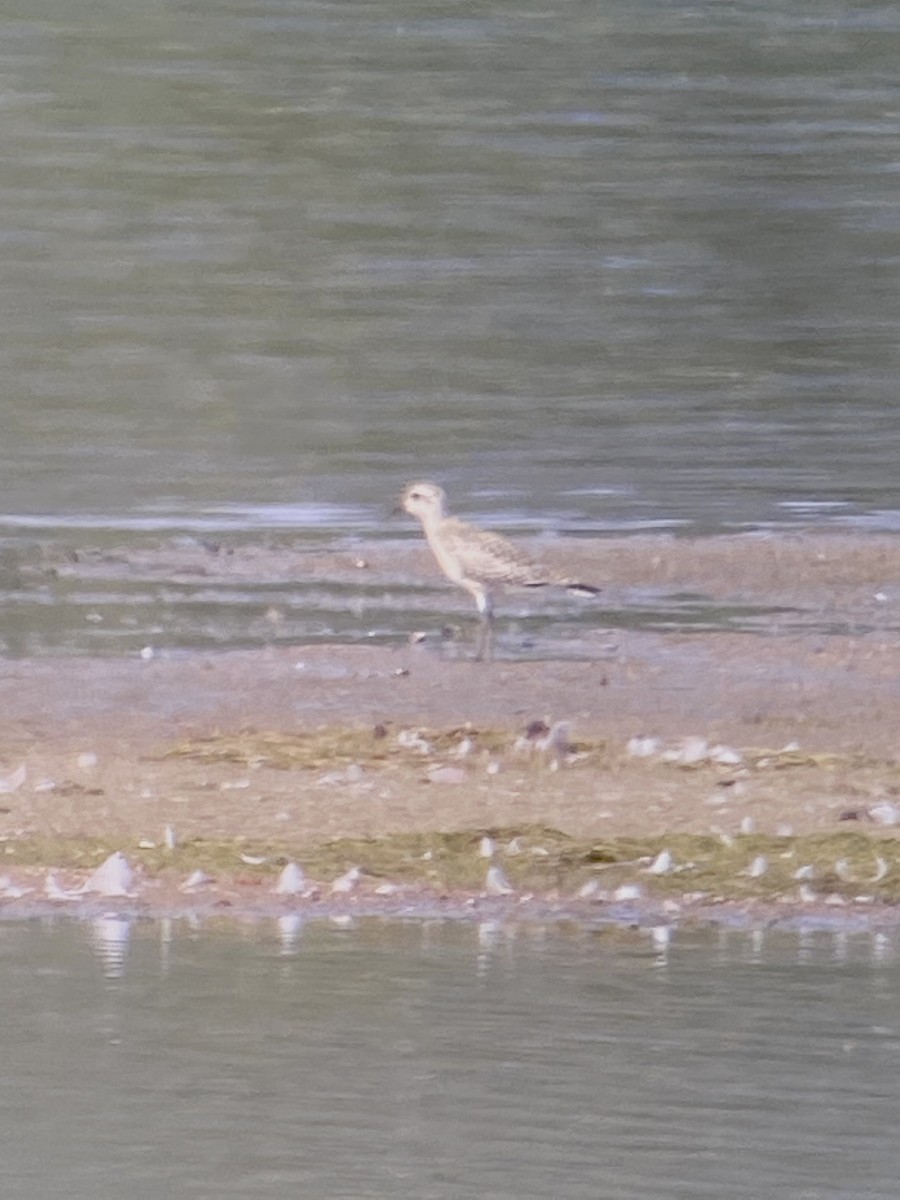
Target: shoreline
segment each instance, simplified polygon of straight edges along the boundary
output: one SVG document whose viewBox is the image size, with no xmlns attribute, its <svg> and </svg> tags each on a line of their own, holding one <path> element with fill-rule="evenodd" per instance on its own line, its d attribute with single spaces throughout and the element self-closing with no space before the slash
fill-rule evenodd
<svg viewBox="0 0 900 1200">
<path fill-rule="evenodd" d="M 796 901 L 696 903 L 672 908 L 657 904 L 591 903 L 574 899 L 563 901 L 534 896 L 495 898 L 461 893 L 451 897 L 425 894 L 383 900 L 370 896 L 350 900 L 294 903 L 272 896 L 262 899 L 232 884 L 210 887 L 203 898 L 123 900 L 88 896 L 78 903 L 29 898 L 0 902 L 0 924 L 54 920 L 84 923 L 107 920 L 146 924 L 166 921 L 256 926 L 284 921 L 305 925 L 318 922 L 343 926 L 357 921 L 454 922 L 498 928 L 519 925 L 533 925 L 672 933 L 715 928 L 737 932 L 815 932 L 896 934 L 900 927 L 900 910 L 895 905 L 853 904 L 838 908 L 826 903 L 802 904 Z"/>
</svg>

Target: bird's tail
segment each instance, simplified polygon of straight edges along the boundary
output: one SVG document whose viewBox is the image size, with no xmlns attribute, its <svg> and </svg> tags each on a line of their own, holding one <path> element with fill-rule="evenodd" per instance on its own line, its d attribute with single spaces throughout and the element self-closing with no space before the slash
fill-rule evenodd
<svg viewBox="0 0 900 1200">
<path fill-rule="evenodd" d="M 593 597 L 600 594 L 601 589 L 591 585 L 565 577 L 549 574 L 543 577 L 519 579 L 514 582 L 526 588 L 562 587 L 570 594 L 585 597 Z"/>
</svg>

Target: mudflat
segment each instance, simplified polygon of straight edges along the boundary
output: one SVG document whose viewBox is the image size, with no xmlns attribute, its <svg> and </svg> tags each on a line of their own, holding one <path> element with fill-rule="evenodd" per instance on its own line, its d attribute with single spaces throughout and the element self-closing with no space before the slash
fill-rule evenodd
<svg viewBox="0 0 900 1200">
<path fill-rule="evenodd" d="M 278 864 L 294 858 L 323 872 L 360 864 L 369 874 L 363 888 L 390 878 L 443 893 L 466 887 L 476 894 L 485 869 L 476 845 L 489 832 L 514 887 L 570 896 L 596 877 L 602 884 L 634 877 L 670 896 L 721 899 L 792 896 L 807 876 L 818 899 L 892 903 L 900 894 L 900 860 L 889 813 L 900 792 L 898 743 L 900 544 L 889 537 L 808 536 L 553 542 L 543 555 L 616 592 L 664 586 L 795 615 L 752 632 L 650 633 L 597 627 L 595 654 L 581 661 L 497 661 L 489 666 L 448 655 L 437 641 L 399 646 L 274 646 L 252 651 L 134 657 L 10 660 L 0 663 L 0 833 L 11 873 L 61 868 L 82 874 L 114 848 L 143 866 L 149 877 L 171 877 L 198 864 L 222 885 L 267 888 Z M 434 577 L 424 550 L 404 545 L 377 547 L 365 557 L 370 578 Z M 350 577 L 361 569 L 355 554 L 318 552 L 303 558 L 303 569 Z M 694 867 L 713 845 L 724 847 L 735 887 Z M 670 846 L 673 868 L 646 879 L 646 860 Z M 565 722 L 548 746 L 545 730 Z"/>
</svg>

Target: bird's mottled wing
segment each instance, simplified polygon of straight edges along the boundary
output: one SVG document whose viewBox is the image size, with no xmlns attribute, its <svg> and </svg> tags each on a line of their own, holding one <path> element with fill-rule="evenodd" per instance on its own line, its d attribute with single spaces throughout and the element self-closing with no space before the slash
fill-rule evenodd
<svg viewBox="0 0 900 1200">
<path fill-rule="evenodd" d="M 533 561 L 527 553 L 501 535 L 468 524 L 455 518 L 448 518 L 441 525 L 441 536 L 450 552 L 457 557 L 467 577 L 486 582 L 506 583 L 523 586 L 541 586 L 551 581 L 551 575 L 542 565 Z"/>
</svg>

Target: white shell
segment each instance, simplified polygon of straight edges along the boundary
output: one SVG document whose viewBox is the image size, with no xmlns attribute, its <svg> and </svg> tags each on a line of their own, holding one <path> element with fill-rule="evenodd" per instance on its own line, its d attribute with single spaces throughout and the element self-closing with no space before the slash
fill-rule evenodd
<svg viewBox="0 0 900 1200">
<path fill-rule="evenodd" d="M 422 735 L 424 730 L 418 729 L 406 729 L 400 731 L 397 736 L 397 743 L 402 748 L 412 750 L 423 755 L 431 754 L 433 747 Z"/>
<path fill-rule="evenodd" d="M 488 895 L 495 896 L 508 895 L 512 894 L 515 890 L 508 879 L 505 874 L 499 866 L 493 865 L 488 869 L 485 884 L 485 890 Z"/>
<path fill-rule="evenodd" d="M 705 761 L 709 756 L 709 747 L 705 738 L 694 736 L 685 739 L 681 747 L 676 760 L 684 765 L 691 765 Z"/>
<path fill-rule="evenodd" d="M 21 887 L 11 883 L 4 887 L 2 893 L 5 898 L 13 900 L 22 898 L 36 891 L 31 887 Z"/>
<path fill-rule="evenodd" d="M 723 745 L 718 745 L 711 748 L 709 755 L 712 761 L 718 765 L 729 766 L 736 766 L 741 764 L 743 760 L 741 755 L 738 751 L 731 747 Z"/>
<path fill-rule="evenodd" d="M 357 885 L 362 877 L 363 872 L 357 865 L 349 869 L 345 874 L 335 879 L 332 883 L 330 889 L 331 894 L 346 894 L 352 891 Z"/>
<path fill-rule="evenodd" d="M 768 861 L 765 855 L 758 855 L 752 861 L 746 871 L 747 876 L 751 878 L 761 878 L 768 870 Z"/>
<path fill-rule="evenodd" d="M 84 884 L 81 891 L 112 897 L 129 896 L 134 876 L 131 868 L 124 856 L 118 851 L 110 855 L 92 874 Z"/>
<path fill-rule="evenodd" d="M 650 758 L 660 750 L 661 742 L 658 737 L 643 735 L 637 735 L 630 738 L 626 744 L 626 752 L 630 757 L 639 758 Z"/>
<path fill-rule="evenodd" d="M 647 869 L 647 873 L 655 875 L 662 875 L 667 873 L 672 869 L 673 863 L 673 857 L 670 850 L 666 849 L 659 852 Z"/>
<path fill-rule="evenodd" d="M 570 723 L 566 721 L 557 721 L 550 729 L 546 735 L 536 740 L 535 747 L 539 752 L 549 753 L 552 763 L 558 765 L 569 753 L 571 748 L 570 741 Z"/>
<path fill-rule="evenodd" d="M 879 824 L 886 826 L 892 826 L 900 823 L 900 811 L 894 804 L 889 801 L 881 801 L 876 804 L 871 806 L 868 811 L 872 820 Z"/>
<path fill-rule="evenodd" d="M 53 872 L 48 872 L 45 878 L 44 885 L 44 891 L 48 899 L 55 901 L 80 901 L 83 897 L 83 892 L 80 890 L 68 890 L 61 887 L 57 882 Z"/>
<path fill-rule="evenodd" d="M 280 873 L 274 888 L 275 894 L 288 895 L 296 895 L 302 893 L 308 884 L 303 870 L 294 862 L 289 862 Z"/>
<path fill-rule="evenodd" d="M 887 874 L 889 870 L 889 866 L 887 862 L 880 857 L 876 857 L 876 871 L 870 882 L 875 883 L 883 879 Z"/>
<path fill-rule="evenodd" d="M 0 794 L 9 794 L 15 792 L 25 783 L 27 776 L 27 767 L 23 764 L 4 777 L 0 777 Z"/>
<path fill-rule="evenodd" d="M 188 877 L 181 886 L 181 890 L 186 892 L 195 890 L 212 882 L 212 879 L 201 870 L 196 868 Z"/>
<path fill-rule="evenodd" d="M 451 765 L 436 765 L 428 767 L 427 776 L 428 782 L 444 784 L 463 784 L 467 778 L 467 773 L 462 767 Z"/>
</svg>

